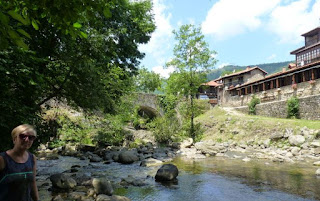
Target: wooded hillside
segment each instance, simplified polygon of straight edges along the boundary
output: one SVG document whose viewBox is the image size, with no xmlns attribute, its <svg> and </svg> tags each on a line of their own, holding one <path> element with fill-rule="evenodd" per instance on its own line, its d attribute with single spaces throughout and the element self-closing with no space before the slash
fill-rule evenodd
<svg viewBox="0 0 320 201">
<path fill-rule="evenodd" d="M 293 63 L 295 61 L 284 61 L 286 62 L 271 63 L 263 64 L 249 65 L 250 67 L 257 66 L 266 71 L 267 73 L 268 71 L 268 75 L 281 71 L 283 67 L 287 67 L 289 63 Z M 233 72 L 233 70 L 244 70 L 247 66 L 229 65 L 219 69 L 215 69 L 210 73 L 207 76 L 208 80 L 212 80 L 220 77 L 222 72 L 228 71 Z"/>
</svg>

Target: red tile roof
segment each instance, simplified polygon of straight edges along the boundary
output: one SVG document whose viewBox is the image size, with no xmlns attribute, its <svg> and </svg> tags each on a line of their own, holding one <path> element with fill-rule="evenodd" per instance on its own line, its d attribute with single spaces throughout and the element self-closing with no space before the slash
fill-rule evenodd
<svg viewBox="0 0 320 201">
<path fill-rule="evenodd" d="M 223 79 L 234 76 L 246 73 L 251 71 L 257 69 L 261 71 L 265 74 L 269 74 L 268 73 L 259 67 L 257 66 L 253 67 L 248 67 L 244 70 L 230 74 L 214 80 L 215 81 Z"/>
<path fill-rule="evenodd" d="M 211 81 L 210 81 L 206 83 L 205 83 L 201 85 L 211 86 L 215 87 L 223 85 L 224 84 L 220 84 L 218 83 L 213 80 Z"/>
</svg>

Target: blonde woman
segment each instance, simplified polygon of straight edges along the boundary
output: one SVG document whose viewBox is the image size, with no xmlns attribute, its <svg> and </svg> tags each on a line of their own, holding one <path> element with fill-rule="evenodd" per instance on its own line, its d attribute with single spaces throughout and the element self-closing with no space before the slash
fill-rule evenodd
<svg viewBox="0 0 320 201">
<path fill-rule="evenodd" d="M 32 146 L 33 142 L 36 138 L 36 133 L 35 129 L 31 126 L 27 124 L 22 124 L 13 129 L 11 134 L 14 146 L 13 149 L 8 150 L 5 152 L 0 153 L 0 200 L 15 201 L 38 201 L 39 197 L 35 179 L 36 173 L 36 157 L 27 150 Z"/>
</svg>

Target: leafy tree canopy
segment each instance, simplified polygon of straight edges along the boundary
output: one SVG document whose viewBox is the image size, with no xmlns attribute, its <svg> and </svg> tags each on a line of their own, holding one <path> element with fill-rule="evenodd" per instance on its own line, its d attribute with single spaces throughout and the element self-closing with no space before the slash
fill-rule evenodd
<svg viewBox="0 0 320 201">
<path fill-rule="evenodd" d="M 161 80 L 160 75 L 156 73 L 151 71 L 151 72 L 146 69 L 146 68 L 142 68 L 138 70 L 138 73 L 136 77 L 135 78 L 135 82 L 137 90 L 138 91 L 148 93 L 153 92 L 161 86 Z"/>
<path fill-rule="evenodd" d="M 138 45 L 148 42 L 155 27 L 151 11 L 152 5 L 150 1 L 108 0 L 91 1 L 87 0 L 69 1 L 33 1 L 5 0 L 0 2 L 0 86 L 1 90 L 0 97 L 0 126 L 4 133 L 9 134 L 14 126 L 23 123 L 37 123 L 36 116 L 39 112 L 42 104 L 52 99 L 63 100 L 74 106 L 79 106 L 86 110 L 102 109 L 106 112 L 113 112 L 120 96 L 130 90 L 132 85 L 132 77 L 137 71 L 137 67 L 144 54 L 138 50 Z M 4 147 L 0 143 L 0 149 Z"/>
</svg>

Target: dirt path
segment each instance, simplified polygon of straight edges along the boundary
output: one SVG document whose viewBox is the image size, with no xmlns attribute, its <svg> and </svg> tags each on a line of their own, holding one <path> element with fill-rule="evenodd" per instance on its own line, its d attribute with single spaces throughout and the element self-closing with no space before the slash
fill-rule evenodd
<svg viewBox="0 0 320 201">
<path fill-rule="evenodd" d="M 234 108 L 230 107 L 220 107 L 227 112 L 227 114 L 239 116 L 244 116 L 244 114 L 235 110 Z"/>
</svg>

